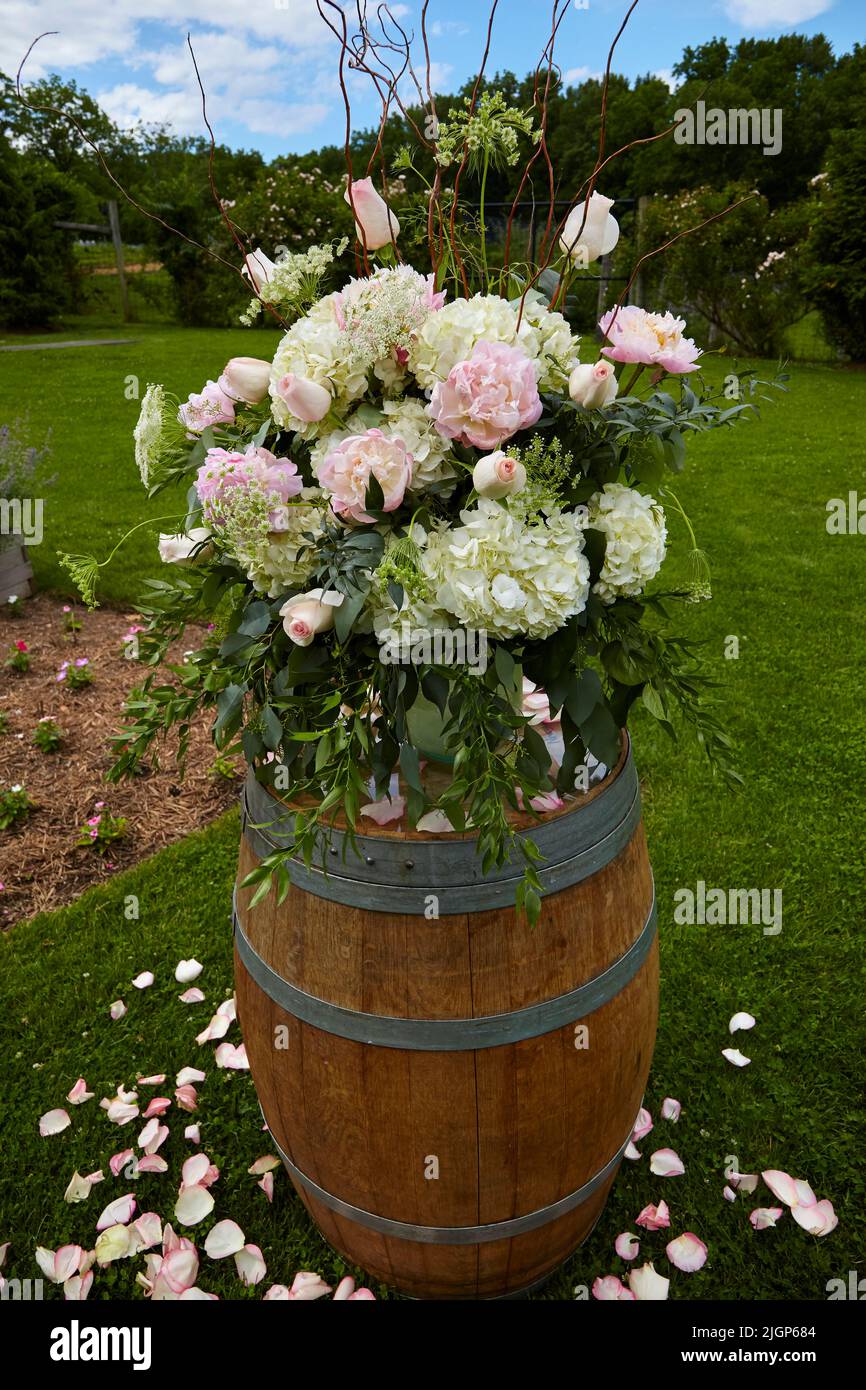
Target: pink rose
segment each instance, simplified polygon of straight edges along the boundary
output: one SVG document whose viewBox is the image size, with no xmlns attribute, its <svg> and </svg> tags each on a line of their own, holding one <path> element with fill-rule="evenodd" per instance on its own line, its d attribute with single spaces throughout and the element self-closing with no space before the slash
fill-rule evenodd
<svg viewBox="0 0 866 1390">
<path fill-rule="evenodd" d="M 266 448 L 250 445 L 244 453 L 215 448 L 208 450 L 203 464 L 196 477 L 195 488 L 202 506 L 204 519 L 210 524 L 220 521 L 220 509 L 236 489 L 248 490 L 252 487 L 259 487 L 267 494 L 274 508 L 285 504 L 302 490 L 303 483 L 294 460 L 278 458 Z"/>
<path fill-rule="evenodd" d="M 401 503 L 412 476 L 413 458 L 400 438 L 388 438 L 378 429 L 370 429 L 363 435 L 350 436 L 335 447 L 318 466 L 316 471 L 320 483 L 331 495 L 331 508 L 337 514 L 353 521 L 370 523 L 376 520 L 365 511 L 366 494 L 371 477 L 375 477 L 384 495 L 383 511 L 394 511 Z"/>
<path fill-rule="evenodd" d="M 479 496 L 496 499 L 522 491 L 526 484 L 526 470 L 522 463 L 510 457 L 500 450 L 480 459 L 473 470 L 473 485 Z"/>
<path fill-rule="evenodd" d="M 279 610 L 285 632 L 295 644 L 304 647 L 309 646 L 317 634 L 333 628 L 335 611 L 343 602 L 343 595 L 336 591 L 326 591 L 316 589 L 289 600 Z"/>
<path fill-rule="evenodd" d="M 178 418 L 192 434 L 201 433 L 207 426 L 234 421 L 234 403 L 217 382 L 209 381 L 200 393 L 190 395 L 186 403 L 179 407 Z"/>
<path fill-rule="evenodd" d="M 615 399 L 618 391 L 618 384 L 613 368 L 609 362 L 599 361 L 592 365 L 582 364 L 574 368 L 569 379 L 569 393 L 574 402 L 588 409 L 600 408 L 609 404 Z"/>
<path fill-rule="evenodd" d="M 695 370 L 702 350 L 697 348 L 693 340 L 684 337 L 685 321 L 676 317 L 669 311 L 664 314 L 648 312 L 637 306 L 625 306 L 610 310 L 599 320 L 599 326 L 614 346 L 602 348 L 603 354 L 614 361 L 659 366 L 669 373 L 682 374 Z"/>
<path fill-rule="evenodd" d="M 249 357 L 233 357 L 226 365 L 217 383 L 219 387 L 230 399 L 255 404 L 260 403 L 268 393 L 270 378 L 271 364 L 265 360 Z"/>
<path fill-rule="evenodd" d="M 445 382 L 436 384 L 428 410 L 440 434 L 484 450 L 493 450 L 516 433 L 535 424 L 543 413 L 533 363 L 517 348 L 483 340 L 478 342 L 470 358 L 455 365 Z"/>
<path fill-rule="evenodd" d="M 400 230 L 399 221 L 375 188 L 370 177 L 352 182 L 351 191 L 346 188 L 345 201 L 353 208 L 359 240 L 365 243 L 368 250 L 377 250 L 397 240 Z"/>
<path fill-rule="evenodd" d="M 306 423 L 315 423 L 323 419 L 331 407 L 331 395 L 327 388 L 308 378 L 287 373 L 279 381 L 276 387 L 277 393 L 286 404 L 292 415 Z"/>
</svg>

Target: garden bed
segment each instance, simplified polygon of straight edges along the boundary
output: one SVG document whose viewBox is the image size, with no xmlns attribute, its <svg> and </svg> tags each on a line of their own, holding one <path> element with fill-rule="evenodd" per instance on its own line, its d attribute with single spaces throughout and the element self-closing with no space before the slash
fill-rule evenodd
<svg viewBox="0 0 866 1390">
<path fill-rule="evenodd" d="M 0 684 L 0 793 L 16 785 L 24 788 L 34 807 L 0 835 L 0 923 L 5 928 L 38 912 L 66 904 L 84 890 L 210 822 L 235 800 L 235 780 L 215 771 L 207 720 L 197 722 L 192 731 L 186 777 L 179 781 L 173 746 L 165 748 L 159 768 L 152 765 L 145 775 L 115 786 L 104 779 L 112 760 L 110 741 L 122 723 L 122 707 L 128 691 L 143 679 L 143 668 L 127 657 L 124 636 L 137 621 L 134 613 L 108 609 L 77 613 L 82 631 L 69 633 L 61 601 L 43 594 L 25 604 L 21 617 L 0 620 L 0 646 L 4 663 L 17 643 L 26 643 L 29 669 L 23 673 L 3 666 Z M 99 813 L 127 819 L 125 833 L 100 852 L 91 845 L 78 845 L 81 829 Z M 65 735 L 57 752 L 44 752 L 32 741 L 37 724 L 46 717 L 53 719 Z M 86 660 L 92 670 L 92 683 L 75 691 L 57 679 L 62 664 Z M 186 640 L 195 645 L 196 635 L 191 629 Z M 180 650 L 171 654 L 178 662 L 184 653 Z"/>
</svg>

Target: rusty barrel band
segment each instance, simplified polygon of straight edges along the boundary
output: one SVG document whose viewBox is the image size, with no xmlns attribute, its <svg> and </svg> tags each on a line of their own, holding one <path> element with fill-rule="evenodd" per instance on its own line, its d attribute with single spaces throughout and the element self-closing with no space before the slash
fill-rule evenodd
<svg viewBox="0 0 866 1390">
<path fill-rule="evenodd" d="M 512 1238 L 539 1228 L 566 1214 L 586 1201 L 615 1173 L 631 1136 L 631 1132 L 608 1163 L 579 1188 L 554 1203 L 508 1220 L 476 1226 L 443 1227 L 419 1225 L 393 1220 L 346 1202 L 322 1188 L 298 1168 L 285 1153 L 271 1131 L 270 1138 L 288 1171 L 310 1194 L 333 1212 L 367 1228 L 389 1237 L 428 1244 L 445 1245 L 474 1245 Z"/>
<path fill-rule="evenodd" d="M 641 969 L 652 947 L 657 925 L 655 893 L 645 924 L 628 950 L 598 975 L 569 992 L 513 1012 L 460 1019 L 420 1019 L 365 1013 L 340 1006 L 301 990 L 279 976 L 255 950 L 246 935 L 236 909 L 233 914 L 236 950 L 244 967 L 265 994 L 284 1011 L 307 1024 L 325 1032 L 370 1045 L 406 1050 L 439 1052 L 477 1050 L 514 1043 L 546 1034 L 586 1017 L 618 995 Z"/>
<path fill-rule="evenodd" d="M 438 916 L 459 915 L 512 905 L 524 868 L 519 850 L 503 867 L 483 875 L 473 839 L 413 841 L 356 836 L 358 853 L 352 856 L 345 832 L 335 831 L 331 856 L 320 847 L 321 864 L 290 859 L 288 866 L 294 887 L 346 906 L 389 914 L 428 915 L 432 899 Z M 586 806 L 517 834 L 533 840 L 544 859 L 538 870 L 545 893 L 560 892 L 600 871 L 618 857 L 631 839 L 641 819 L 639 783 L 629 744 L 622 768 Z M 249 773 L 242 795 L 242 824 L 248 843 L 260 860 L 279 849 L 291 849 L 294 811 L 274 799 Z M 437 873 L 446 881 L 437 883 Z"/>
</svg>

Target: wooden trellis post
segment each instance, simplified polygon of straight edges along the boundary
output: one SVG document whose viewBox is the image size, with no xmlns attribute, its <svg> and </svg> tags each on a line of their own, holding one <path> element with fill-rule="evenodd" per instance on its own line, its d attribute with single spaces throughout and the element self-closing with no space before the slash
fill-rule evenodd
<svg viewBox="0 0 866 1390">
<path fill-rule="evenodd" d="M 81 232 L 88 232 L 110 238 L 114 246 L 121 300 L 123 322 L 128 322 L 130 317 L 129 311 L 128 290 L 126 277 L 118 207 L 116 200 L 107 200 L 108 224 L 89 224 L 59 220 L 53 225 L 60 229 Z"/>
</svg>

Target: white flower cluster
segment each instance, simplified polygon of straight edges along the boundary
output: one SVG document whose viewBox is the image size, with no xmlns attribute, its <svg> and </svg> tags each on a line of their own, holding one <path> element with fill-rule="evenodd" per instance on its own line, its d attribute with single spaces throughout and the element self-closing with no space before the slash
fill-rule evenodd
<svg viewBox="0 0 866 1390">
<path fill-rule="evenodd" d="M 603 532 L 607 540 L 604 564 L 598 581 L 593 587 L 605 603 L 612 603 L 616 598 L 637 596 L 657 574 L 665 557 L 667 536 L 664 511 L 654 499 L 622 484 L 611 483 L 589 500 L 589 526 Z"/>
<path fill-rule="evenodd" d="M 334 301 L 337 316 L 345 336 L 345 352 L 369 365 L 391 358 L 397 351 L 405 359 L 417 335 L 437 303 L 444 302 L 444 294 L 434 294 L 432 275 L 426 278 L 407 265 L 379 269 L 369 278 L 351 280 Z"/>
<path fill-rule="evenodd" d="M 325 503 L 321 489 L 306 486 L 298 498 L 271 511 L 268 529 L 257 535 L 251 528 L 234 548 L 237 559 L 258 591 L 271 597 L 276 597 L 290 589 L 301 587 L 315 563 L 309 548 L 300 556 L 303 547 L 309 547 L 309 535 L 320 536 Z"/>
<path fill-rule="evenodd" d="M 475 507 L 460 513 L 461 526 L 430 533 L 419 565 L 430 586 L 430 600 L 464 624 L 502 638 L 522 634 L 535 639 L 545 639 L 586 606 L 589 589 L 589 566 L 584 551 L 585 512 L 553 512 L 546 520 L 529 523 L 512 514 L 508 506 L 482 497 Z"/>
<path fill-rule="evenodd" d="M 410 354 L 410 368 L 422 388 L 429 389 L 447 378 L 454 366 L 470 357 L 477 343 L 483 340 L 519 347 L 533 361 L 541 390 L 562 389 L 579 360 L 579 342 L 562 315 L 548 309 L 542 297 L 529 293 L 519 325 L 519 302 L 511 303 L 496 295 L 477 295 L 470 299 L 456 299 L 428 318 Z"/>
<path fill-rule="evenodd" d="M 141 403 L 139 418 L 134 430 L 135 457 L 143 486 L 148 488 L 150 478 L 159 462 L 162 450 L 165 413 L 165 390 L 160 384 L 149 384 Z"/>
<path fill-rule="evenodd" d="M 347 418 L 342 429 L 332 431 L 320 438 L 311 448 L 311 462 L 315 471 L 337 444 L 352 435 L 362 434 L 370 428 L 379 428 L 387 438 L 400 438 L 413 459 L 412 479 L 408 491 L 415 492 L 456 477 L 457 466 L 452 454 L 449 441 L 438 432 L 422 400 L 410 396 L 383 400 L 381 411 L 368 404 Z"/>
<path fill-rule="evenodd" d="M 287 374 L 308 379 L 329 390 L 337 413 L 343 415 L 366 392 L 367 378 L 365 364 L 347 355 L 345 340 L 335 314 L 335 294 L 330 294 L 319 301 L 308 314 L 292 325 L 281 340 L 272 363 L 270 390 L 272 401 L 272 414 L 277 423 L 306 439 L 313 439 L 320 433 L 321 424 L 304 422 L 292 414 L 277 390 L 278 383 Z"/>
</svg>

